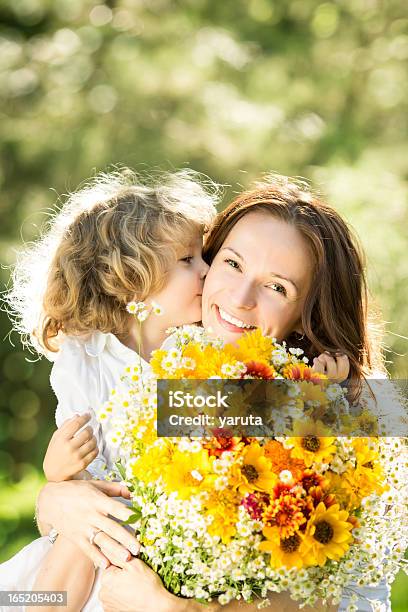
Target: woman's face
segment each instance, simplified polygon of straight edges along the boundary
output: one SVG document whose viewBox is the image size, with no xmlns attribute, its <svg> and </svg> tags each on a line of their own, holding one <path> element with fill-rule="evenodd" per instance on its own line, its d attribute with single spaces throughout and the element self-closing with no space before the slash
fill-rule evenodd
<svg viewBox="0 0 408 612">
<path fill-rule="evenodd" d="M 203 326 L 217 336 L 232 344 L 248 329 L 259 328 L 266 334 L 276 338 L 281 341 L 294 331 L 301 331 L 301 313 L 311 284 L 313 269 L 313 259 L 305 240 L 296 228 L 264 211 L 255 211 L 247 214 L 238 221 L 227 237 L 212 264 L 206 278 L 203 291 Z"/>
</svg>

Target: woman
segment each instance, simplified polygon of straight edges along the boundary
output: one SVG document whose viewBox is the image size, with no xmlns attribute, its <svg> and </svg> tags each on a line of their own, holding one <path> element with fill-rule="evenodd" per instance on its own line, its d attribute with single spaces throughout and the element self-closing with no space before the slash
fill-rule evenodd
<svg viewBox="0 0 408 612">
<path fill-rule="evenodd" d="M 367 295 L 362 257 L 345 223 L 334 210 L 315 199 L 303 184 L 296 184 L 283 177 L 273 177 L 238 197 L 219 215 L 206 241 L 205 256 L 211 265 L 203 291 L 203 325 L 228 342 L 234 341 L 247 329 L 257 327 L 280 340 L 286 339 L 290 346 L 301 346 L 311 360 L 324 351 L 333 352 L 341 349 L 350 362 L 352 392 L 358 396 L 364 375 L 382 368 L 379 345 L 370 338 L 368 327 Z M 57 530 L 72 539 L 100 565 L 118 557 L 118 542 L 127 546 L 129 535 L 105 514 L 122 518 L 127 511 L 112 500 L 107 500 L 95 485 L 82 483 L 81 500 L 74 492 L 80 483 L 47 484 L 39 499 L 39 521 L 52 524 Z M 106 610 L 148 610 L 150 604 L 156 610 L 200 609 L 200 604 L 176 598 L 165 591 L 157 577 L 137 559 L 122 565 L 123 569 L 109 568 L 102 580 L 101 596 Z M 330 375 L 341 367 L 346 357 L 326 355 L 321 360 L 321 367 Z M 284 595 L 272 595 L 270 610 L 299 609 Z M 387 588 L 371 594 L 382 599 L 389 606 Z M 104 485 L 103 490 L 117 496 L 119 489 Z M 241 604 L 232 602 L 227 609 L 233 609 Z M 251 603 L 244 607 L 251 610 Z M 95 529 L 99 533 L 92 538 Z"/>
</svg>

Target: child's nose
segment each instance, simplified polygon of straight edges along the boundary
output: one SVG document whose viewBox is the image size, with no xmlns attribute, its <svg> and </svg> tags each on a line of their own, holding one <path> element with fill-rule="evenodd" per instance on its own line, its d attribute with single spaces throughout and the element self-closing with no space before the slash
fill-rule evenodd
<svg viewBox="0 0 408 612">
<path fill-rule="evenodd" d="M 200 273 L 200 277 L 203 281 L 204 280 L 207 274 L 210 266 L 203 261 L 202 262 Z"/>
</svg>

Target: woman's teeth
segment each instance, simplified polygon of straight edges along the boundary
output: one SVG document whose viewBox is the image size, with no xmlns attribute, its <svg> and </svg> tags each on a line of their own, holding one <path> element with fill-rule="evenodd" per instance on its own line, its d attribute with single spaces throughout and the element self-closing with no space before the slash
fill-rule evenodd
<svg viewBox="0 0 408 612">
<path fill-rule="evenodd" d="M 249 325 L 230 315 L 219 307 L 218 308 L 221 317 L 224 321 L 228 322 L 238 327 L 245 329 L 252 329 L 255 327 L 250 325 Z"/>
</svg>

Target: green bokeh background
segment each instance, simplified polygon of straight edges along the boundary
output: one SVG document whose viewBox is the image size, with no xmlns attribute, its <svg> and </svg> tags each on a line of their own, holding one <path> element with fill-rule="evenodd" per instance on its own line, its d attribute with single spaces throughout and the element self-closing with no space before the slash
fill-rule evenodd
<svg viewBox="0 0 408 612">
<path fill-rule="evenodd" d="M 407 284 L 408 172 L 407 109 L 408 11 L 401 0 L 339 0 L 331 3 L 314 0 L 119 0 L 105 3 L 85 0 L 2 0 L 0 7 L 0 209 L 1 285 L 6 287 L 17 247 L 35 237 L 58 196 L 76 187 L 94 172 L 119 163 L 138 169 L 192 167 L 227 185 L 225 201 L 263 172 L 271 170 L 309 178 L 356 228 L 367 251 L 370 286 L 386 320 L 389 368 L 392 375 L 407 378 Z M 33 501 L 42 481 L 41 466 L 46 444 L 54 427 L 55 400 L 48 383 L 50 364 L 23 351 L 5 313 L 0 314 L 0 562 L 36 536 L 33 520 Z M 407 610 L 408 584 L 401 573 L 393 586 L 393 611 Z"/>
</svg>

